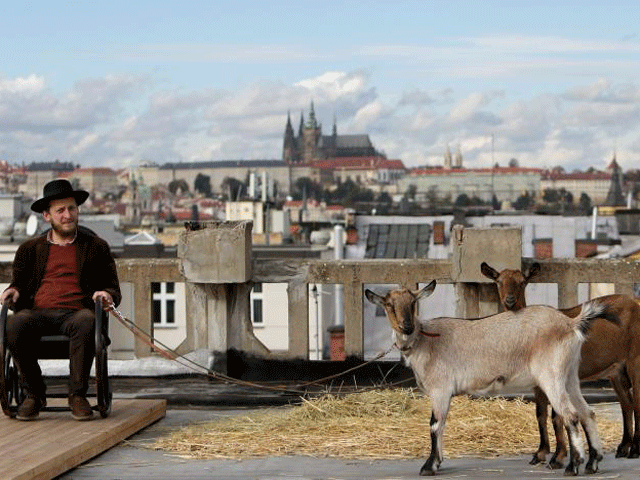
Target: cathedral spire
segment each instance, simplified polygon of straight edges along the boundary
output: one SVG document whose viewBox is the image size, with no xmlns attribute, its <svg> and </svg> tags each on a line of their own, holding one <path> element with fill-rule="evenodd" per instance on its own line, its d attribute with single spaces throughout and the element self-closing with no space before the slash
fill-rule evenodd
<svg viewBox="0 0 640 480">
<path fill-rule="evenodd" d="M 294 134 L 291 121 L 290 111 L 288 111 L 287 116 L 287 121 L 285 129 L 285 137 L 293 137 Z"/>
<path fill-rule="evenodd" d="M 611 172 L 611 181 L 608 193 L 603 205 L 608 206 L 625 206 L 625 199 L 622 190 L 622 172 L 616 160 L 616 155 L 614 151 L 614 155 L 611 163 L 608 168 Z"/>
<path fill-rule="evenodd" d="M 311 128 L 316 129 L 318 128 L 317 120 L 315 115 L 314 104 L 312 100 L 311 102 L 309 115 L 309 119 L 307 123 L 307 128 Z"/>
<path fill-rule="evenodd" d="M 298 137 L 300 137 L 301 138 L 303 134 L 304 124 L 304 116 L 302 111 L 301 111 L 299 128 L 298 133 Z"/>
</svg>

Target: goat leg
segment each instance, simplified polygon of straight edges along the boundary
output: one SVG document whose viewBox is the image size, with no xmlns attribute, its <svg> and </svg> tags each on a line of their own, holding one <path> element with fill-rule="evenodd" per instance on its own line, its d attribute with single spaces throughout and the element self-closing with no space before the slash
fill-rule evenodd
<svg viewBox="0 0 640 480">
<path fill-rule="evenodd" d="M 632 445 L 633 419 L 633 402 L 630 389 L 631 382 L 624 367 L 609 379 L 619 401 L 622 414 L 623 424 L 623 436 L 621 441 L 616 450 L 615 458 L 629 457 Z"/>
<path fill-rule="evenodd" d="M 585 466 L 585 474 L 594 474 L 598 472 L 598 466 L 600 461 L 602 461 L 603 457 L 598 451 L 593 448 L 589 447 L 589 457 L 587 462 Z"/>
<path fill-rule="evenodd" d="M 577 443 L 580 439 L 577 433 L 577 421 L 574 420 L 567 423 L 566 427 L 567 435 L 569 439 L 569 463 L 565 469 L 564 476 L 578 476 L 579 472 L 579 466 L 583 460 L 581 455 L 577 447 Z"/>
<path fill-rule="evenodd" d="M 538 424 L 540 439 L 540 444 L 532 459 L 529 463 L 533 465 L 545 462 L 547 453 L 550 453 L 550 448 L 547 425 L 548 406 L 549 402 L 544 392 L 539 387 L 535 387 L 534 390 L 536 409 L 536 416 Z"/>
<path fill-rule="evenodd" d="M 589 455 L 588 460 L 585 466 L 585 474 L 594 474 L 598 472 L 598 466 L 600 461 L 602 461 L 603 457 L 602 453 L 598 451 L 598 449 L 592 440 L 592 432 L 590 428 L 585 421 L 583 424 L 583 430 L 584 430 L 588 445 Z M 593 420 L 595 424 L 595 416 L 592 416 Z"/>
<path fill-rule="evenodd" d="M 434 476 L 439 467 L 441 462 L 441 460 L 439 453 L 441 451 L 440 436 L 440 427 L 433 411 L 430 422 L 431 448 L 430 455 L 420 470 L 420 476 Z"/>
<path fill-rule="evenodd" d="M 567 440 L 564 429 L 562 418 L 558 415 L 554 409 L 552 409 L 551 414 L 552 422 L 556 439 L 556 449 L 549 462 L 548 468 L 553 469 L 561 469 L 564 465 L 564 461 L 567 455 Z"/>
</svg>

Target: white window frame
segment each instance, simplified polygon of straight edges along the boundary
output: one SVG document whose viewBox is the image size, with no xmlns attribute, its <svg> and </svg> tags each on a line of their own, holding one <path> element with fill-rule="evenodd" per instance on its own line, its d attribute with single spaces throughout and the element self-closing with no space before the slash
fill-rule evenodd
<svg viewBox="0 0 640 480">
<path fill-rule="evenodd" d="M 250 294 L 250 316 L 253 327 L 265 327 L 264 316 L 265 311 L 264 308 L 264 285 L 260 282 L 260 292 L 256 292 L 253 287 Z M 262 308 L 262 319 L 259 323 L 255 321 L 254 301 L 260 301 Z M 258 285 L 257 283 L 253 285 Z"/>
<path fill-rule="evenodd" d="M 176 327 L 176 310 L 175 312 L 177 298 L 176 293 L 176 286 L 175 282 L 152 282 L 160 284 L 160 292 L 156 292 L 152 294 L 152 305 L 154 301 L 160 301 L 160 321 L 156 322 L 154 317 L 153 322 L 154 328 L 160 327 L 161 328 L 172 328 Z M 173 300 L 174 312 L 174 323 L 167 323 L 167 306 L 169 300 Z M 167 284 L 173 284 L 173 292 L 167 292 Z"/>
</svg>

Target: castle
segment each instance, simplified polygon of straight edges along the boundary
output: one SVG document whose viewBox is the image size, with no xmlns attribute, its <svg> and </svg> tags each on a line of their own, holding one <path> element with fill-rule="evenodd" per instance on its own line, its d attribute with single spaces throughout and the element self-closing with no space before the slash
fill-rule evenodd
<svg viewBox="0 0 640 480">
<path fill-rule="evenodd" d="M 305 124 L 302 112 L 297 137 L 292 126 L 290 113 L 288 113 L 284 136 L 283 149 L 283 161 L 288 164 L 310 165 L 326 159 L 349 157 L 369 157 L 374 156 L 385 157 L 374 148 L 368 135 L 364 134 L 350 135 L 338 135 L 335 119 L 331 135 L 322 135 L 322 125 L 318 123 L 315 114 L 314 107 L 312 101 L 308 120 Z"/>
</svg>

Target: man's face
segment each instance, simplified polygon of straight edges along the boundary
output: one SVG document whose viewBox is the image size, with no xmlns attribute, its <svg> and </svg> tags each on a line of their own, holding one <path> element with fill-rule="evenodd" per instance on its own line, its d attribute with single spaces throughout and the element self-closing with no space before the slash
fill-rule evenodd
<svg viewBox="0 0 640 480">
<path fill-rule="evenodd" d="M 51 200 L 48 210 L 43 211 L 43 215 L 45 220 L 50 223 L 55 232 L 62 237 L 70 237 L 74 235 L 78 224 L 78 207 L 75 198 L 69 197 L 70 198 Z"/>
</svg>

